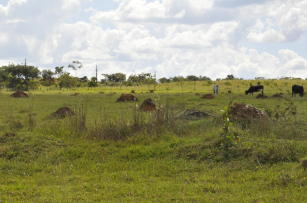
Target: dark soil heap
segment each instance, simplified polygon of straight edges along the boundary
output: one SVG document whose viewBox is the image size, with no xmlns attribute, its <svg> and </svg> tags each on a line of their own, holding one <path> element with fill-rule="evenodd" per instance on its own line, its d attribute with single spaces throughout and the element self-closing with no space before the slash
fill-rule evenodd
<svg viewBox="0 0 307 203">
<path fill-rule="evenodd" d="M 15 93 L 11 94 L 11 97 L 18 98 L 25 98 L 29 97 L 28 94 L 24 93 L 26 92 L 20 91 L 16 91 Z"/>
<path fill-rule="evenodd" d="M 284 94 L 282 93 L 279 93 L 272 95 L 272 98 L 283 98 Z"/>
<path fill-rule="evenodd" d="M 149 112 L 154 111 L 156 110 L 156 106 L 151 98 L 150 98 L 148 99 L 147 99 L 141 104 L 140 109 L 142 111 L 144 111 Z"/>
<path fill-rule="evenodd" d="M 236 103 L 232 105 L 230 109 L 230 117 L 233 121 L 237 121 L 250 122 L 254 120 L 268 119 L 266 118 L 268 118 L 267 114 L 263 111 L 255 107 L 245 104 L 240 103 Z"/>
<path fill-rule="evenodd" d="M 180 116 L 182 119 L 191 120 L 197 120 L 205 118 L 210 116 L 212 116 L 208 114 L 208 113 L 196 110 L 193 110 L 189 109 L 187 110 Z"/>
<path fill-rule="evenodd" d="M 206 94 L 201 97 L 203 99 L 214 99 L 214 95 L 212 94 Z"/>
<path fill-rule="evenodd" d="M 262 94 L 258 94 L 256 98 L 259 99 L 265 99 L 269 97 L 267 96 Z"/>
<path fill-rule="evenodd" d="M 52 117 L 57 118 L 63 118 L 75 115 L 75 113 L 68 107 L 62 107 L 60 108 L 55 112 L 51 114 Z"/>
<path fill-rule="evenodd" d="M 139 100 L 133 95 L 131 94 L 122 94 L 117 100 L 117 102 L 130 102 L 128 101 L 135 102 Z"/>
</svg>

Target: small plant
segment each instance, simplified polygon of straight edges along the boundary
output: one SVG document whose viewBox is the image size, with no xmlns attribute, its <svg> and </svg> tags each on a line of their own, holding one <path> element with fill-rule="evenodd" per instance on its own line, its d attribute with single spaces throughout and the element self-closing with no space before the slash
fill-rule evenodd
<svg viewBox="0 0 307 203">
<path fill-rule="evenodd" d="M 31 112 L 29 113 L 28 114 L 28 120 L 27 118 L 28 129 L 31 131 L 33 131 L 36 125 L 35 114 Z"/>
<path fill-rule="evenodd" d="M 220 148 L 224 151 L 224 155 L 227 160 L 231 154 L 231 150 L 236 146 L 239 141 L 239 134 L 236 128 L 234 123 L 231 121 L 230 114 L 232 103 L 231 101 L 228 106 L 225 109 L 222 117 L 223 121 L 223 131 L 221 135 L 221 137 Z"/>
</svg>

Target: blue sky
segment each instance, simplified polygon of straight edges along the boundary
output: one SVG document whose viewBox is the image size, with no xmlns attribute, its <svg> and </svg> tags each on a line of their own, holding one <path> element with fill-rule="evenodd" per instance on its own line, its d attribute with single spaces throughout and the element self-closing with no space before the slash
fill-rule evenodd
<svg viewBox="0 0 307 203">
<path fill-rule="evenodd" d="M 18 63 L 27 58 L 30 63 L 45 69 L 51 69 L 59 65 L 66 65 L 75 60 L 80 60 L 84 65 L 84 69 L 71 73 L 77 76 L 86 75 L 93 77 L 96 63 L 101 73 L 123 72 L 128 74 L 146 72 L 157 72 L 159 77 L 181 75 L 205 75 L 213 78 L 224 77 L 229 74 L 234 74 L 239 77 L 250 78 L 262 76 L 269 78 L 274 77 L 290 76 L 307 78 L 307 1 L 303 0 L 115 0 L 7 0 L 0 0 L 0 65 L 4 65 L 10 62 Z"/>
</svg>

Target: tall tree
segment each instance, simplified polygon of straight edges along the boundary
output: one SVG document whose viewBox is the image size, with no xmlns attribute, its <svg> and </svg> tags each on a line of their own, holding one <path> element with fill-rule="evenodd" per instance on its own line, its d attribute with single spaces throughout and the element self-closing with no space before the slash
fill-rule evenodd
<svg viewBox="0 0 307 203">
<path fill-rule="evenodd" d="M 39 69 L 33 66 L 19 65 L 8 65 L 10 66 L 6 66 L 0 67 L 1 73 L 1 78 L 6 80 L 6 86 L 11 89 L 18 90 L 27 90 L 33 88 L 34 88 L 34 80 L 38 78 L 39 78 L 40 73 Z"/>
</svg>

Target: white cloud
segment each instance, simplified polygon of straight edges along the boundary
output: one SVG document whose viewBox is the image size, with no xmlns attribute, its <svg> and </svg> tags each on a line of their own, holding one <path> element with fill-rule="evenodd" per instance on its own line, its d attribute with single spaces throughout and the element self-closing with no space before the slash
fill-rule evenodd
<svg viewBox="0 0 307 203">
<path fill-rule="evenodd" d="M 269 43 L 278 43 L 297 41 L 307 28 L 306 14 L 307 4 L 305 0 L 245 0 L 231 0 L 227 1 L 214 0 L 117 0 L 119 5 L 115 10 L 103 11 L 84 6 L 92 0 L 10 0 L 8 4 L 0 7 L 0 63 L 13 59 L 18 60 L 27 57 L 30 62 L 47 67 L 69 63 L 74 60 L 81 60 L 86 67 L 77 74 L 92 74 L 97 63 L 103 73 L 109 73 L 118 71 L 128 73 L 152 71 L 157 72 L 159 76 L 189 75 L 187 74 L 205 75 L 215 78 L 233 74 L 240 77 L 252 78 L 256 76 L 274 77 L 289 74 L 307 78 L 306 59 L 286 47 L 275 54 L 248 47 L 244 42 L 248 41 L 265 46 Z"/>
</svg>

